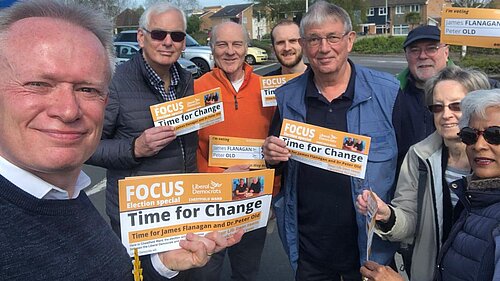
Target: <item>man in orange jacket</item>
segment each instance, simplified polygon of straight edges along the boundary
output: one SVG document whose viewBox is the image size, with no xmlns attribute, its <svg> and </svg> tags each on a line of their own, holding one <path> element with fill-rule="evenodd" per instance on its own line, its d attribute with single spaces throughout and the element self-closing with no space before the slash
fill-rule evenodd
<svg viewBox="0 0 500 281">
<path fill-rule="evenodd" d="M 274 113 L 274 107 L 262 107 L 259 76 L 253 72 L 252 67 L 245 63 L 245 57 L 249 40 L 248 35 L 243 26 L 232 22 L 225 22 L 212 29 L 210 44 L 217 67 L 196 80 L 194 86 L 195 94 L 203 91 L 220 87 L 224 109 L 224 122 L 199 130 L 199 146 L 197 150 L 197 161 L 199 172 L 218 172 L 244 170 L 248 170 L 250 166 L 240 165 L 227 169 L 208 166 L 209 139 L 210 135 L 214 135 L 246 138 L 263 139 L 267 137 L 271 119 Z M 227 249 L 233 271 L 231 280 L 256 280 L 266 235 L 266 228 L 261 228 L 245 234 L 239 244 Z M 225 251 L 213 255 L 210 261 L 205 268 L 196 270 L 192 280 L 201 281 L 215 281 L 219 280 L 225 253 Z"/>
</svg>

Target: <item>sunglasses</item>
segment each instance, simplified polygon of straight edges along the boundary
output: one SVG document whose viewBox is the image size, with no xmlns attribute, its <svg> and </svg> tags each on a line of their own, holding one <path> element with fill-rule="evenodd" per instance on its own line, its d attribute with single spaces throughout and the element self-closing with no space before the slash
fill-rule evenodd
<svg viewBox="0 0 500 281">
<path fill-rule="evenodd" d="M 172 40 L 172 41 L 177 42 L 181 42 L 185 39 L 186 35 L 184 32 L 178 31 L 170 31 L 156 30 L 152 30 L 150 31 L 144 28 L 141 29 L 143 30 L 150 34 L 151 38 L 155 40 L 162 41 L 163 41 L 169 33 Z"/>
<path fill-rule="evenodd" d="M 461 111 L 460 106 L 460 102 L 455 102 L 447 105 L 439 104 L 433 104 L 428 106 L 429 110 L 433 113 L 439 113 L 443 111 L 444 111 L 445 106 L 446 106 L 452 111 L 458 112 Z"/>
<path fill-rule="evenodd" d="M 485 140 L 490 144 L 495 145 L 500 145 L 500 126 L 490 126 L 486 130 L 482 131 L 468 127 L 462 128 L 458 134 L 461 139 L 461 141 L 467 145 L 472 145 L 476 143 L 481 134 Z"/>
</svg>

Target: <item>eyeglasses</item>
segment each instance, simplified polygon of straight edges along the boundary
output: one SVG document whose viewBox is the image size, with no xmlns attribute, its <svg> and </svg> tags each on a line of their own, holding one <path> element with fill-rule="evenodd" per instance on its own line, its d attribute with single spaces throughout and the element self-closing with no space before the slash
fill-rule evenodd
<svg viewBox="0 0 500 281">
<path fill-rule="evenodd" d="M 411 47 L 406 49 L 407 54 L 412 57 L 415 58 L 419 57 L 421 54 L 423 50 L 427 56 L 431 57 L 435 56 L 438 52 L 438 50 L 442 48 L 447 47 L 447 45 L 431 45 L 423 48 L 415 47 Z"/>
<path fill-rule="evenodd" d="M 350 33 L 347 33 L 349 32 L 338 35 L 334 34 L 330 34 L 325 37 L 323 37 L 315 35 L 309 37 L 305 37 L 303 38 L 306 42 L 306 44 L 310 47 L 316 47 L 320 45 L 323 39 L 326 39 L 329 44 L 332 45 L 338 44 L 343 38 L 344 37 Z"/>
<path fill-rule="evenodd" d="M 186 35 L 184 32 L 178 31 L 170 31 L 156 30 L 152 30 L 150 31 L 144 28 L 141 29 L 143 30 L 150 34 L 151 38 L 155 40 L 162 41 L 163 41 L 169 33 L 172 40 L 172 41 L 177 42 L 181 42 L 185 39 Z"/>
<path fill-rule="evenodd" d="M 473 128 L 467 127 L 462 128 L 458 135 L 461 139 L 461 141 L 467 145 L 472 145 L 476 143 L 481 134 L 485 140 L 490 144 L 495 145 L 500 145 L 500 126 L 492 126 L 482 131 Z"/>
<path fill-rule="evenodd" d="M 451 111 L 460 112 L 461 110 L 460 106 L 460 102 L 455 102 L 447 105 L 439 104 L 433 104 L 428 106 L 429 110 L 433 113 L 438 113 L 443 112 L 446 105 Z"/>
</svg>

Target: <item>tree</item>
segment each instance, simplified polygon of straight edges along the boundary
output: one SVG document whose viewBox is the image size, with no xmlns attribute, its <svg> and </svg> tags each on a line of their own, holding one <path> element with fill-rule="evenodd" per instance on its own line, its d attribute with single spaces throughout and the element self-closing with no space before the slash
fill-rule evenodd
<svg viewBox="0 0 500 281">
<path fill-rule="evenodd" d="M 290 18 L 293 15 L 298 15 L 300 19 L 305 12 L 306 0 L 254 0 L 257 9 L 271 21 L 277 21 L 286 17 Z M 345 9 L 349 14 L 354 26 L 364 21 L 366 17 L 366 5 L 364 0 L 329 0 L 328 2 L 335 4 Z M 315 1 L 309 0 L 309 7 Z"/>
<path fill-rule="evenodd" d="M 65 0 L 68 2 L 72 2 L 82 4 L 95 9 L 98 10 L 104 11 L 104 13 L 112 18 L 116 16 L 130 4 L 128 0 Z"/>
<path fill-rule="evenodd" d="M 411 29 L 414 29 L 415 25 L 416 25 L 420 24 L 421 18 L 421 16 L 419 12 L 410 12 L 405 15 L 405 20 L 411 27 Z"/>
<path fill-rule="evenodd" d="M 166 2 L 170 3 L 175 6 L 184 11 L 190 11 L 199 7 L 199 5 L 198 0 L 145 0 L 144 3 L 145 7 L 148 7 L 157 2 Z"/>
<path fill-rule="evenodd" d="M 453 6 L 455 7 L 459 7 L 478 8 L 485 8 L 489 6 L 492 2 L 492 0 L 453 0 Z"/>
<path fill-rule="evenodd" d="M 188 34 L 193 34 L 199 31 L 200 29 L 201 22 L 200 18 L 196 15 L 192 15 L 188 17 L 187 22 L 187 30 L 186 30 Z"/>
</svg>

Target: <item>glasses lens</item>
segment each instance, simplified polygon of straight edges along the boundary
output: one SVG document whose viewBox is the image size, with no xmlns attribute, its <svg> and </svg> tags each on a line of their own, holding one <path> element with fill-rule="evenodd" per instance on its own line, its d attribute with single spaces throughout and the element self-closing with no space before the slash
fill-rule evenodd
<svg viewBox="0 0 500 281">
<path fill-rule="evenodd" d="M 498 126 L 493 126 L 488 128 L 484 131 L 483 136 L 488 143 L 494 145 L 499 145 L 500 143 L 500 127 Z"/>
<path fill-rule="evenodd" d="M 176 42 L 180 42 L 183 41 L 186 35 L 185 33 L 177 31 L 172 31 L 174 32 L 170 32 L 171 37 L 172 41 Z"/>
<path fill-rule="evenodd" d="M 478 136 L 475 130 L 469 127 L 464 127 L 458 134 L 462 142 L 466 144 L 467 145 L 471 145 L 477 142 Z"/>
<path fill-rule="evenodd" d="M 429 110 L 433 113 L 439 113 L 443 111 L 444 110 L 444 106 L 440 104 L 433 104 L 428 106 Z"/>
<path fill-rule="evenodd" d="M 453 111 L 461 111 L 460 104 L 460 102 L 456 102 L 454 103 L 450 103 L 448 106 L 449 109 Z"/>
<path fill-rule="evenodd" d="M 149 33 L 151 34 L 151 38 L 155 40 L 164 40 L 168 33 L 167 31 L 157 30 L 153 30 Z"/>
</svg>

